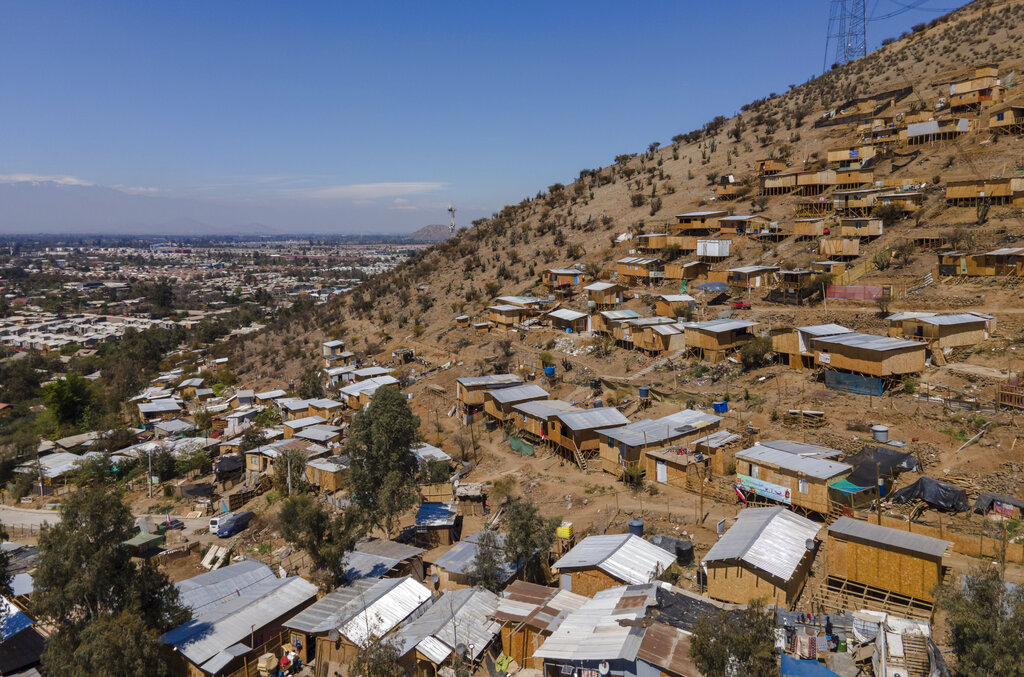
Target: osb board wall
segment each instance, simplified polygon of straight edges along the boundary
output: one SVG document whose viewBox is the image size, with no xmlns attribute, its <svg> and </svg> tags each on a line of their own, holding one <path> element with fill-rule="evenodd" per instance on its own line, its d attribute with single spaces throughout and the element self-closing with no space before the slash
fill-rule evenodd
<svg viewBox="0 0 1024 677">
<path fill-rule="evenodd" d="M 934 599 L 933 590 L 940 580 L 940 566 L 936 561 L 913 556 L 908 554 L 846 540 L 830 535 L 828 541 L 828 574 L 928 601 Z"/>
<path fill-rule="evenodd" d="M 575 593 L 588 597 L 592 597 L 596 593 L 609 588 L 622 585 L 622 582 L 618 581 L 605 573 L 597 569 L 581 569 L 583 570 L 565 571 L 558 571 L 559 577 L 555 580 L 560 580 L 560 575 L 564 573 L 570 574 L 572 578 L 572 584 L 571 591 Z"/>
<path fill-rule="evenodd" d="M 707 593 L 712 598 L 731 603 L 746 604 L 760 598 L 768 604 L 777 604 L 788 609 L 788 595 L 786 589 L 775 585 L 743 567 L 734 565 L 730 566 L 708 565 Z"/>
</svg>

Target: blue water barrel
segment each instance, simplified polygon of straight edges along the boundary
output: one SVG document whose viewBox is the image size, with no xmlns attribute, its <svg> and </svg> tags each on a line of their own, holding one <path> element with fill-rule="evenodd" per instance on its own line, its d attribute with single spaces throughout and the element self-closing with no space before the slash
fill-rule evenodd
<svg viewBox="0 0 1024 677">
<path fill-rule="evenodd" d="M 602 400 L 600 399 L 594 399 L 593 403 L 593 407 L 596 408 L 600 408 L 602 405 Z"/>
<path fill-rule="evenodd" d="M 591 379 L 590 382 L 590 388 L 593 390 L 600 390 L 601 388 L 601 383 L 599 379 Z"/>
<path fill-rule="evenodd" d="M 724 400 L 721 400 L 713 402 L 713 409 L 715 413 L 720 414 L 728 412 L 728 402 Z"/>
<path fill-rule="evenodd" d="M 555 375 L 555 367 L 553 366 L 545 366 L 544 369 L 545 376 L 552 377 Z"/>
<path fill-rule="evenodd" d="M 644 520 L 640 518 L 631 518 L 628 522 L 629 533 L 639 537 L 643 537 L 644 527 Z"/>
<path fill-rule="evenodd" d="M 640 399 L 648 399 L 650 395 L 650 386 L 640 386 L 638 390 Z"/>
</svg>

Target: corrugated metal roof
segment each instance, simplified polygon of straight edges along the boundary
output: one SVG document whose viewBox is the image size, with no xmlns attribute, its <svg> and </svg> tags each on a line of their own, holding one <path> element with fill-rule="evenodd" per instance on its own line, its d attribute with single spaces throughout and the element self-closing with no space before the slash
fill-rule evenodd
<svg viewBox="0 0 1024 677">
<path fill-rule="evenodd" d="M 877 525 L 847 517 L 841 517 L 828 528 L 830 534 L 834 533 L 872 542 L 901 550 L 919 553 L 935 557 L 942 557 L 952 543 L 943 540 L 902 530 Z"/>
<path fill-rule="evenodd" d="M 858 332 L 850 332 L 834 336 L 822 337 L 812 339 L 814 346 L 818 344 L 847 346 L 870 351 L 883 352 L 914 347 L 924 350 L 926 346 L 924 343 Z"/>
<path fill-rule="evenodd" d="M 662 549 L 632 534 L 616 534 L 589 536 L 576 545 L 553 565 L 554 569 L 598 568 L 614 578 L 628 584 L 647 584 L 674 562 L 674 557 Z"/>
<path fill-rule="evenodd" d="M 920 318 L 922 323 L 930 324 L 940 326 L 950 326 L 962 324 L 972 324 L 982 322 L 987 322 L 992 316 L 982 316 L 971 313 L 958 313 L 960 314 L 942 315 Z"/>
<path fill-rule="evenodd" d="M 416 648 L 436 664 L 443 662 L 457 645 L 474 646 L 471 656 L 474 660 L 484 651 L 500 630 L 500 624 L 490 619 L 497 607 L 498 597 L 489 591 L 477 587 L 445 592 L 419 618 L 402 626 L 392 637 L 402 656 Z"/>
<path fill-rule="evenodd" d="M 780 268 L 776 266 L 766 266 L 752 265 L 728 269 L 727 272 L 735 272 L 744 274 L 773 271 L 779 270 Z"/>
<path fill-rule="evenodd" d="M 567 427 L 574 431 L 587 430 L 624 425 L 630 422 L 623 414 L 613 407 L 602 407 L 571 412 L 560 412 L 553 415 Z"/>
<path fill-rule="evenodd" d="M 454 524 L 456 520 L 457 514 L 454 503 L 432 502 L 423 502 L 418 509 L 415 523 L 417 527 L 434 527 L 449 526 Z"/>
<path fill-rule="evenodd" d="M 520 306 L 508 304 L 500 304 L 496 305 L 488 306 L 488 310 L 492 310 L 498 312 L 524 312 L 526 309 Z"/>
<path fill-rule="evenodd" d="M 487 395 L 501 404 L 548 397 L 549 393 L 540 386 L 533 384 L 526 384 L 528 385 L 517 386 L 489 391 Z"/>
<path fill-rule="evenodd" d="M 755 443 L 761 446 L 802 456 L 823 459 L 833 459 L 843 454 L 840 450 L 811 443 L 801 442 L 789 440 L 765 440 Z"/>
<path fill-rule="evenodd" d="M 637 654 L 637 658 L 672 674 L 698 676 L 699 672 L 689 655 L 690 645 L 690 634 L 685 631 L 660 622 L 654 622 L 647 628 Z"/>
<path fill-rule="evenodd" d="M 513 374 L 494 374 L 474 377 L 463 377 L 456 379 L 458 383 L 465 387 L 512 384 L 520 384 L 523 382 L 522 378 Z"/>
<path fill-rule="evenodd" d="M 685 302 L 695 302 L 695 298 L 687 294 L 663 294 L 659 296 L 660 299 L 670 303 Z"/>
<path fill-rule="evenodd" d="M 585 274 L 581 270 L 569 268 L 568 269 L 562 268 L 553 268 L 546 271 L 546 272 L 563 275 L 580 275 Z"/>
<path fill-rule="evenodd" d="M 365 579 L 373 579 L 382 577 L 396 567 L 403 560 L 381 555 L 358 552 L 351 552 L 346 555 L 345 562 L 345 575 L 348 580 Z"/>
<path fill-rule="evenodd" d="M 755 446 L 737 453 L 736 458 L 759 464 L 771 465 L 819 479 L 828 479 L 853 469 L 850 465 L 813 457 L 807 457 L 759 445 Z"/>
<path fill-rule="evenodd" d="M 738 320 L 722 319 L 699 322 L 686 324 L 687 327 L 709 332 L 716 333 L 748 328 L 758 325 L 757 322 Z"/>
<path fill-rule="evenodd" d="M 674 215 L 678 218 L 696 218 L 709 216 L 719 214 L 723 214 L 728 212 L 720 211 L 695 211 Z"/>
<path fill-rule="evenodd" d="M 645 617 L 649 607 L 657 603 L 656 591 L 661 584 L 617 586 L 598 592 L 579 609 L 568 614 L 558 627 L 534 653 L 534 657 L 563 662 L 576 661 L 617 660 L 632 661 L 636 659 L 646 627 L 636 622 Z"/>
<path fill-rule="evenodd" d="M 627 309 L 622 309 L 620 310 L 613 310 L 601 311 L 600 314 L 608 320 L 622 320 L 636 318 L 640 317 L 639 313 L 633 310 Z"/>
<path fill-rule="evenodd" d="M 832 323 L 816 325 L 809 326 L 797 327 L 797 331 L 814 336 L 828 336 L 852 332 L 852 330 L 844 326 Z"/>
<path fill-rule="evenodd" d="M 560 319 L 568 321 L 573 321 L 587 317 L 585 313 L 575 311 L 565 308 L 561 308 L 549 312 L 547 315 Z"/>
<path fill-rule="evenodd" d="M 695 445 L 700 444 L 712 448 L 719 448 L 738 440 L 742 438 L 741 434 L 733 433 L 727 430 L 718 430 L 718 431 L 697 439 L 692 443 Z"/>
<path fill-rule="evenodd" d="M 380 387 L 396 385 L 400 382 L 396 378 L 390 375 L 383 376 L 369 378 L 352 384 L 340 389 L 339 393 L 345 396 L 357 395 L 365 393 L 373 395 Z"/>
<path fill-rule="evenodd" d="M 215 664 L 224 659 L 217 659 L 218 654 L 231 646 L 248 638 L 255 627 L 260 630 L 268 623 L 315 597 L 317 593 L 316 586 L 298 577 L 279 579 L 271 575 L 240 589 L 233 597 L 219 597 L 213 603 L 202 606 L 202 613 L 194 613 L 192 620 L 166 633 L 162 638 L 164 642 L 174 645 L 191 662 L 201 667 L 213 658 Z M 222 592 L 220 585 L 227 581 L 220 581 L 217 592 Z M 244 574 L 249 576 L 255 572 L 250 570 Z"/>
<path fill-rule="evenodd" d="M 308 416 L 301 418 L 283 422 L 283 426 L 297 430 L 306 427 L 322 424 L 327 422 L 326 419 L 319 416 Z"/>
<path fill-rule="evenodd" d="M 379 588 L 377 595 L 369 595 L 370 591 L 382 581 L 375 579 L 359 579 L 326 595 L 290 619 L 283 623 L 284 627 L 310 633 L 319 633 L 338 628 L 363 606 L 357 600 L 373 600 L 386 588 Z M 390 586 L 403 579 L 388 579 Z"/>
<path fill-rule="evenodd" d="M 479 542 L 482 532 L 477 532 L 461 540 L 434 562 L 437 567 L 456 574 L 466 574 L 472 567 L 480 548 Z M 515 563 L 508 562 L 504 555 L 505 533 L 494 532 L 496 539 L 496 545 L 499 549 L 498 557 L 502 564 L 499 569 L 498 576 L 503 583 L 513 577 L 518 569 Z"/>
<path fill-rule="evenodd" d="M 569 403 L 559 400 L 550 399 L 548 400 L 536 400 L 514 404 L 513 408 L 516 412 L 540 418 L 546 421 L 556 414 L 573 411 L 578 411 L 582 410 Z"/>
<path fill-rule="evenodd" d="M 441 449 L 427 443 L 420 443 L 411 448 L 412 453 L 422 462 L 434 460 L 450 462 L 453 458 Z"/>
<path fill-rule="evenodd" d="M 624 257 L 616 262 L 619 263 L 641 265 L 647 265 L 658 262 L 660 263 L 660 259 L 647 257 Z"/>
<path fill-rule="evenodd" d="M 526 296 L 519 296 L 513 295 L 511 296 L 504 296 L 498 297 L 494 300 L 505 303 L 509 303 L 514 305 L 519 304 L 531 305 L 535 304 L 542 303 L 542 299 L 536 297 Z"/>
<path fill-rule="evenodd" d="M 705 563 L 718 561 L 741 560 L 780 579 L 789 581 L 807 551 L 806 540 L 816 538 L 821 525 L 779 506 L 762 508 L 749 508 L 741 511 L 733 525 L 709 551 L 701 562 Z"/>
<path fill-rule="evenodd" d="M 722 420 L 722 417 L 695 410 L 686 409 L 657 419 L 647 419 L 602 432 L 606 436 L 617 442 L 631 447 L 647 444 L 657 444 L 689 434 Z"/>
<path fill-rule="evenodd" d="M 497 620 L 515 623 L 523 623 L 528 626 L 544 632 L 551 632 L 557 628 L 569 612 L 578 610 L 588 601 L 587 597 L 566 590 L 544 586 L 520 580 L 516 580 L 503 592 L 494 615 Z"/>
<path fill-rule="evenodd" d="M 616 283 L 606 282 L 595 282 L 582 288 L 587 291 L 602 291 L 618 286 Z"/>
</svg>

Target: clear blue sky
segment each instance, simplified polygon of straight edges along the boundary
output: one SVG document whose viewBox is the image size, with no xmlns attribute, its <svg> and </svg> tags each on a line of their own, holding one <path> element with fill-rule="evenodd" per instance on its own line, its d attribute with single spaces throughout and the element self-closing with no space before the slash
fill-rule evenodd
<svg viewBox="0 0 1024 677">
<path fill-rule="evenodd" d="M 411 230 L 427 223 L 446 221 L 445 205 L 455 202 L 462 222 L 489 213 L 557 181 L 572 180 L 580 169 L 608 164 L 617 153 L 636 151 L 694 128 L 717 114 L 731 115 L 745 102 L 805 81 L 822 69 L 829 0 L 705 2 L 324 2 L 77 0 L 66 2 L 3 2 L 0 8 L 0 173 L 6 182 L 55 176 L 65 183 L 92 184 L 194 204 L 216 205 L 218 219 L 259 220 L 276 228 L 348 231 Z M 934 0 L 890 20 L 869 23 L 869 49 L 938 13 L 963 1 Z M 869 12 L 882 15 L 900 8 L 893 0 L 868 0 Z"/>
</svg>

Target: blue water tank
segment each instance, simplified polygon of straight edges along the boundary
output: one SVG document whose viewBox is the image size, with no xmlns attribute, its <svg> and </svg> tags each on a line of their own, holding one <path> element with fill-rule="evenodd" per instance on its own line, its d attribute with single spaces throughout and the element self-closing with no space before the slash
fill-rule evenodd
<svg viewBox="0 0 1024 677">
<path fill-rule="evenodd" d="M 552 377 L 555 375 L 555 367 L 553 366 L 545 366 L 544 369 L 545 376 Z"/>
<path fill-rule="evenodd" d="M 640 386 L 638 390 L 640 399 L 648 399 L 650 395 L 650 386 Z"/>
<path fill-rule="evenodd" d="M 594 399 L 593 403 L 593 407 L 596 408 L 600 408 L 602 405 L 602 400 L 600 399 Z"/>
<path fill-rule="evenodd" d="M 715 413 L 720 414 L 728 412 L 728 402 L 724 400 L 721 400 L 713 402 L 713 409 Z"/>
<path fill-rule="evenodd" d="M 628 522 L 629 533 L 639 537 L 643 537 L 644 527 L 644 520 L 640 518 L 631 518 Z"/>
</svg>

